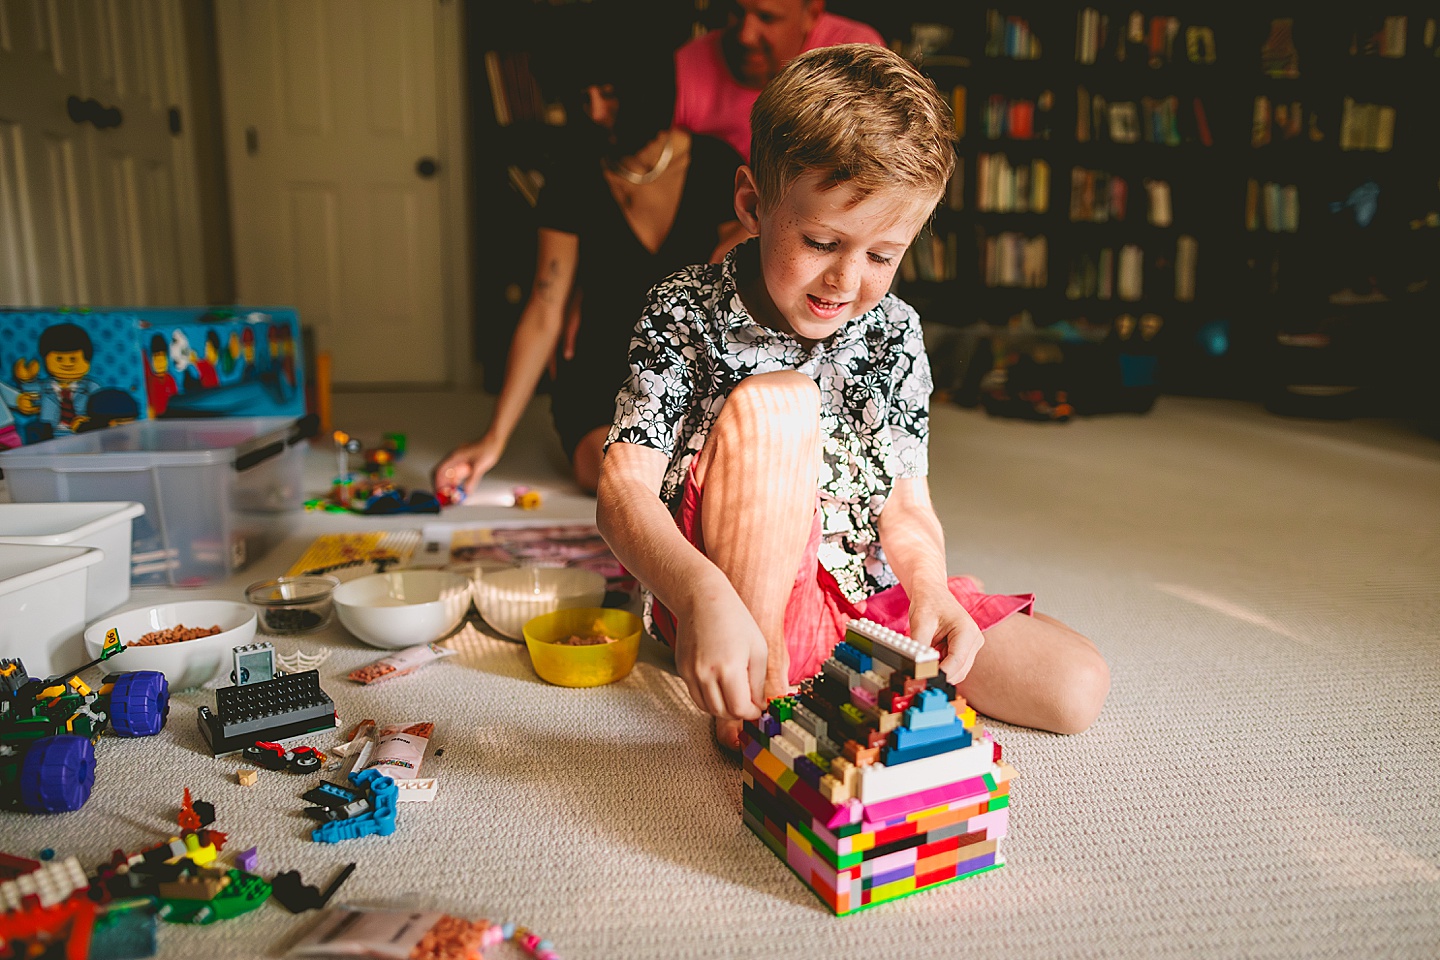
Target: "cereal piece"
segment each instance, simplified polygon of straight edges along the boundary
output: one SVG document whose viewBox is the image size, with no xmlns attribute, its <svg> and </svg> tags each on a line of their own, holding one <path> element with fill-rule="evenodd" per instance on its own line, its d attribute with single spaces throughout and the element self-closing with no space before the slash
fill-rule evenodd
<svg viewBox="0 0 1440 960">
<path fill-rule="evenodd" d="M 193 628 L 187 627 L 182 624 L 162 630 L 147 633 L 128 645 L 137 646 L 159 645 L 186 641 L 214 635 L 223 632 L 221 626 L 213 625 L 208 628 Z"/>
<path fill-rule="evenodd" d="M 580 646 L 600 645 L 617 642 L 617 638 L 602 634 L 585 635 L 573 634 L 569 638 L 556 641 L 557 645 Z"/>
</svg>

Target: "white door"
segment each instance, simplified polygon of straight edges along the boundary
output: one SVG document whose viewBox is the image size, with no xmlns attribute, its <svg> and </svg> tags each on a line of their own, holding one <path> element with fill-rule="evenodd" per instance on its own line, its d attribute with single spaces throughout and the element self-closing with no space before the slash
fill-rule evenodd
<svg viewBox="0 0 1440 960">
<path fill-rule="evenodd" d="M 441 181 L 445 178 L 437 118 L 436 15 L 434 0 L 218 0 L 216 8 L 224 108 L 224 123 L 239 300 L 246 303 L 292 305 L 315 332 L 317 350 L 329 352 L 336 384 L 441 383 L 450 378 L 442 245 Z M 440 169 L 419 168 L 427 160 Z"/>
<path fill-rule="evenodd" d="M 200 232 L 190 142 L 183 127 L 189 104 L 179 0 L 129 0 L 122 4 L 80 0 L 0 0 L 0 304 L 21 306 L 104 305 L 140 306 L 197 303 L 203 298 Z"/>
</svg>

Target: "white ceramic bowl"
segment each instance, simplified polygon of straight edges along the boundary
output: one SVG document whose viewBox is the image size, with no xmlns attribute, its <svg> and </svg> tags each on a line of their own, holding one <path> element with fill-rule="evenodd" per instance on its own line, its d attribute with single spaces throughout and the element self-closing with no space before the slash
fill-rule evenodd
<svg viewBox="0 0 1440 960">
<path fill-rule="evenodd" d="M 164 673 L 172 689 L 179 690 L 203 685 L 219 676 L 227 675 L 233 664 L 232 647 L 252 643 L 256 630 L 256 617 L 252 608 L 242 603 L 218 600 L 194 600 L 167 603 L 110 614 L 95 621 L 85 630 L 84 641 L 91 658 L 100 656 L 107 630 L 116 629 L 126 649 L 106 662 L 103 667 L 108 674 L 153 669 Z M 177 626 L 196 628 L 221 627 L 222 632 L 205 637 L 163 644 L 131 646 L 145 634 Z"/>
<path fill-rule="evenodd" d="M 559 610 L 581 607 L 600 607 L 605 599 L 606 577 L 594 571 L 578 568 L 520 567 L 485 574 L 476 585 L 476 605 L 481 615 L 490 626 L 506 637 L 520 640 L 525 623 L 538 616 Z"/>
<path fill-rule="evenodd" d="M 336 613 L 345 628 L 362 641 L 381 648 L 402 648 L 435 641 L 451 633 L 463 620 L 471 600 L 471 580 L 460 574 L 434 569 L 415 569 L 368 575 L 343 583 L 334 590 L 332 597 Z"/>
</svg>

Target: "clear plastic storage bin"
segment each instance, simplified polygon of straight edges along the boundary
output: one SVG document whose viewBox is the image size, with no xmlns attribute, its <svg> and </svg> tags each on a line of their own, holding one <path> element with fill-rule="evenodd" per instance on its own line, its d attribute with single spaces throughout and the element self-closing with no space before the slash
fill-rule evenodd
<svg viewBox="0 0 1440 960">
<path fill-rule="evenodd" d="M 295 445 L 315 432 L 314 417 L 137 421 L 90 433 L 68 436 L 1 453 L 0 462 L 13 500 L 22 503 L 131 500 L 142 504 L 146 512 L 132 521 L 131 582 L 135 585 L 200 585 L 220 581 L 269 549 L 283 536 L 286 513 L 303 507 L 302 471 L 303 451 Z"/>
</svg>

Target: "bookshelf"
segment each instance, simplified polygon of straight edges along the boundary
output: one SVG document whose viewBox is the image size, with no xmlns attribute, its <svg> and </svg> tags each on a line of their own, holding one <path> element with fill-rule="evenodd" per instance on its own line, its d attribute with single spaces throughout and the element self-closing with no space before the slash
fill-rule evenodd
<svg viewBox="0 0 1440 960">
<path fill-rule="evenodd" d="M 916 0 L 868 17 L 897 47 L 917 61 L 958 104 L 960 180 L 902 270 L 899 289 L 931 323 L 999 328 L 1018 323 L 1100 341 L 1120 337 L 1155 358 L 1159 386 L 1172 392 L 1267 398 L 1309 362 L 1338 386 L 1384 378 L 1415 379 L 1394 365 L 1394 338 L 1436 337 L 1414 319 L 1433 315 L 1439 231 L 1435 227 L 1438 138 L 1425 136 L 1424 94 L 1440 80 L 1433 11 L 1417 3 L 1372 14 L 1356 3 L 1342 13 L 1310 13 L 1260 3 L 1238 10 L 1182 1 L 1163 8 L 992 4 L 969 8 Z M 1352 215 L 1373 195 L 1374 181 L 1382 199 L 1370 227 L 1358 227 Z M 1360 350 L 1355 342 L 1368 329 L 1385 331 Z"/>
</svg>

